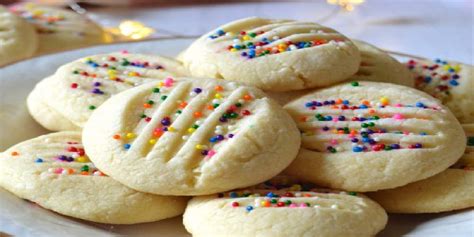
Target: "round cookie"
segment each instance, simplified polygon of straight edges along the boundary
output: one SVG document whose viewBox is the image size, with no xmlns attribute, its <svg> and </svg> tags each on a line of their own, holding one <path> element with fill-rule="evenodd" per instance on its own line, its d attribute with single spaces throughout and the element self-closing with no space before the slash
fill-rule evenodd
<svg viewBox="0 0 474 237">
<path fill-rule="evenodd" d="M 465 130 L 468 140 L 466 152 L 457 163 L 441 173 L 427 179 L 412 183 L 402 187 L 367 194 L 374 199 L 384 207 L 388 212 L 399 213 L 436 213 L 474 207 L 474 189 L 473 185 L 474 175 L 474 129 L 470 127 L 470 130 Z"/>
<path fill-rule="evenodd" d="M 130 224 L 155 221 L 179 215 L 183 212 L 186 205 L 187 199 L 183 197 L 170 197 L 141 193 L 126 187 L 102 173 L 90 162 L 82 146 L 80 132 L 60 132 L 45 135 L 23 142 L 12 147 L 0 154 L 0 186 L 20 197 L 34 202 L 43 207 L 67 216 L 96 222 L 114 224 Z"/>
<path fill-rule="evenodd" d="M 91 159 L 104 172 L 123 184 L 140 191 L 164 195 L 204 195 L 254 185 L 275 176 L 291 163 L 298 151 L 300 144 L 300 137 L 295 124 L 287 113 L 275 102 L 267 98 L 263 92 L 255 88 L 221 80 L 181 78 L 177 79 L 168 78 L 159 82 L 153 82 L 128 90 L 113 97 L 94 112 L 84 128 L 83 138 L 85 147 Z"/>
<path fill-rule="evenodd" d="M 414 73 L 415 83 L 416 88 L 424 91 L 436 98 L 440 100 L 451 110 L 461 123 L 474 123 L 474 71 L 472 65 L 463 64 L 458 62 L 441 60 L 437 59 L 433 61 L 429 60 L 419 60 L 413 59 L 406 63 L 407 67 Z"/>
<path fill-rule="evenodd" d="M 54 131 L 71 130 L 80 130 L 88 119 L 94 110 L 109 98 L 115 94 L 141 84 L 173 75 L 180 76 L 185 74 L 184 69 L 180 63 L 174 60 L 163 57 L 138 54 L 118 53 L 95 55 L 77 60 L 60 67 L 54 75 L 39 83 L 30 94 L 28 100 L 28 107 L 33 118 L 46 128 Z"/>
<path fill-rule="evenodd" d="M 414 83 L 410 71 L 402 64 L 382 50 L 368 43 L 358 40 L 352 40 L 359 50 L 360 51 L 361 59 L 360 65 L 358 71 L 348 79 L 345 81 L 365 81 L 384 82 L 402 85 L 412 87 L 414 87 Z M 282 92 L 267 92 L 270 97 L 283 105 L 314 90 L 315 89 L 307 89 L 305 90 Z"/>
<path fill-rule="evenodd" d="M 465 137 L 462 127 L 450 111 L 437 100 L 422 92 L 412 88 L 391 84 L 390 83 L 364 82 L 345 83 L 328 88 L 315 91 L 286 105 L 285 108 L 296 122 L 302 137 L 302 147 L 296 159 L 286 170 L 287 174 L 325 186 L 339 189 L 362 192 L 393 188 L 432 176 L 446 169 L 457 161 L 462 155 L 465 148 Z"/>
<path fill-rule="evenodd" d="M 21 18 L 10 12 L 0 4 L 0 67 L 7 64 L 23 59 L 31 57 L 36 52 L 38 45 L 38 37 L 33 27 Z"/>
<path fill-rule="evenodd" d="M 335 236 L 374 236 L 387 224 L 387 215 L 380 205 L 369 199 L 361 194 L 353 192 L 346 192 L 317 188 L 313 185 L 307 184 L 295 184 L 270 181 L 260 185 L 243 190 L 239 190 L 222 194 L 196 197 L 189 202 L 183 218 L 183 222 L 186 228 L 194 237 L 241 236 L 264 236 L 285 237 L 292 236 L 309 237 L 318 236 L 322 237 Z"/>
<path fill-rule="evenodd" d="M 315 23 L 286 20 L 275 20 L 252 17 L 235 21 L 222 26 L 196 40 L 180 57 L 183 61 L 185 66 L 193 76 L 200 77 L 221 78 L 254 86 L 267 91 L 287 91 L 326 86 L 342 81 L 355 73 L 359 67 L 360 55 L 355 45 L 347 38 L 334 30 Z"/>
<path fill-rule="evenodd" d="M 104 43 L 108 42 L 107 36 L 100 26 L 90 20 L 86 17 L 69 10 L 65 10 L 60 8 L 30 3 L 23 3 L 12 6 L 10 10 L 16 14 L 24 18 L 34 26 L 39 36 L 39 46 L 37 54 L 42 54 L 68 50 L 78 48 Z"/>
</svg>

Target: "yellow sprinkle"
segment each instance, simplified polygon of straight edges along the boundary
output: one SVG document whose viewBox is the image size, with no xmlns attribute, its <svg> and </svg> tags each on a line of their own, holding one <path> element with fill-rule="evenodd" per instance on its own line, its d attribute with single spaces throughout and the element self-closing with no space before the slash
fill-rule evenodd
<svg viewBox="0 0 474 237">
<path fill-rule="evenodd" d="M 116 70 L 110 69 L 106 72 L 108 72 L 108 74 L 116 74 Z"/>
<path fill-rule="evenodd" d="M 84 163 L 89 161 L 87 157 L 81 156 L 79 157 L 77 157 L 76 160 L 77 162 Z"/>
<path fill-rule="evenodd" d="M 192 133 L 196 130 L 194 128 L 190 128 L 186 131 L 188 131 L 188 133 Z"/>
<path fill-rule="evenodd" d="M 452 67 L 449 65 L 444 65 L 443 68 L 443 69 L 447 71 Z"/>
<path fill-rule="evenodd" d="M 206 146 L 198 144 L 198 145 L 195 146 L 196 149 L 201 150 L 206 148 Z"/>
<path fill-rule="evenodd" d="M 380 100 L 380 101 L 382 104 L 383 105 L 388 105 L 389 101 L 389 99 L 385 97 L 382 97 Z"/>
<path fill-rule="evenodd" d="M 164 81 L 163 83 L 162 81 L 158 83 L 158 87 L 163 87 L 164 85 Z"/>
<path fill-rule="evenodd" d="M 280 44 L 279 43 L 278 48 L 285 49 L 287 48 L 287 45 L 285 44 Z"/>
<path fill-rule="evenodd" d="M 454 65 L 453 68 L 455 71 L 455 72 L 459 72 L 461 69 L 460 65 Z"/>
<path fill-rule="evenodd" d="M 135 134 L 133 133 L 127 133 L 126 136 L 128 139 L 131 139 L 135 137 Z"/>
<path fill-rule="evenodd" d="M 127 75 L 130 76 L 138 76 L 138 73 L 136 72 L 131 72 Z"/>
<path fill-rule="evenodd" d="M 222 95 L 218 93 L 216 93 L 214 97 L 217 99 L 221 99 L 222 97 Z"/>
<path fill-rule="evenodd" d="M 169 127 L 168 128 L 168 132 L 172 132 L 175 131 L 175 128 L 171 126 Z"/>
<path fill-rule="evenodd" d="M 233 48 L 229 51 L 234 52 L 238 51 L 236 50 L 238 49 Z"/>
<path fill-rule="evenodd" d="M 290 188 L 290 191 L 300 191 L 301 189 L 301 185 L 297 184 L 294 185 L 293 184 Z"/>
<path fill-rule="evenodd" d="M 243 38 L 244 41 L 247 41 L 251 39 L 251 37 L 247 35 L 246 34 Z"/>
<path fill-rule="evenodd" d="M 156 143 L 156 139 L 150 139 L 149 142 L 151 144 L 155 144 Z"/>
</svg>

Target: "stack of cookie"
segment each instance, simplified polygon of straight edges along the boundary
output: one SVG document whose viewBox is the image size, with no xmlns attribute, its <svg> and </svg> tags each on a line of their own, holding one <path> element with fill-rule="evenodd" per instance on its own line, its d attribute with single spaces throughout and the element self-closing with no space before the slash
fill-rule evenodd
<svg viewBox="0 0 474 237">
<path fill-rule="evenodd" d="M 40 5 L 33 3 L 21 3 L 11 7 L 8 9 L 0 4 L 0 20 L 1 33 L 0 35 L 2 42 L 0 46 L 0 66 L 38 55 L 67 50 L 98 44 L 109 42 L 110 40 L 101 27 L 86 17 L 71 11 L 55 7 Z"/>
<path fill-rule="evenodd" d="M 409 61 L 406 67 L 378 48 L 363 42 L 351 40 L 334 30 L 314 23 L 256 18 L 246 18 L 222 26 L 198 39 L 176 59 L 123 52 L 86 57 L 60 67 L 55 74 L 39 82 L 28 98 L 28 107 L 35 120 L 49 130 L 58 131 L 15 145 L 0 155 L 0 185 L 15 194 L 61 214 L 103 223 L 127 224 L 154 221 L 182 214 L 185 227 L 194 236 L 373 236 L 383 229 L 388 221 L 386 212 L 419 213 L 450 211 L 474 206 L 474 190 L 472 186 L 472 137 L 474 116 L 472 66 L 443 61 L 429 62 Z"/>
</svg>

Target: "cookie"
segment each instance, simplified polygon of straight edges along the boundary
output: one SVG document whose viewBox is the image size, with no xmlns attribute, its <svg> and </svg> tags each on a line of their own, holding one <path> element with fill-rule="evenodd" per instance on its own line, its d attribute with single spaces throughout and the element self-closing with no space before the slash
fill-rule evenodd
<svg viewBox="0 0 474 237">
<path fill-rule="evenodd" d="M 407 67 L 414 73 L 415 83 L 416 88 L 424 91 L 436 98 L 440 100 L 451 110 L 461 123 L 474 123 L 474 73 L 472 65 L 463 64 L 458 62 L 437 59 L 433 61 L 427 60 L 419 60 L 413 59 L 406 63 Z"/>
<path fill-rule="evenodd" d="M 38 45 L 38 37 L 33 27 L 25 21 L 9 11 L 1 5 L 0 6 L 0 66 L 33 56 L 37 49 Z"/>
<path fill-rule="evenodd" d="M 385 227 L 387 220 L 387 214 L 378 204 L 361 194 L 353 192 L 343 192 L 334 190 L 318 188 L 310 184 L 295 184 L 270 181 L 261 185 L 243 190 L 239 190 L 216 195 L 195 197 L 189 202 L 182 220 L 186 228 L 194 237 L 241 236 L 270 236 L 279 237 L 298 236 L 303 237 L 324 236 L 373 236 Z"/>
<path fill-rule="evenodd" d="M 474 190 L 473 186 L 474 174 L 474 129 L 466 130 L 468 141 L 465 153 L 457 163 L 441 173 L 427 179 L 412 183 L 402 187 L 367 194 L 374 199 L 384 207 L 388 212 L 397 213 L 436 213 L 474 207 Z"/>
<path fill-rule="evenodd" d="M 33 118 L 46 128 L 53 131 L 74 130 L 80 130 L 88 119 L 93 111 L 109 98 L 115 94 L 141 84 L 173 75 L 179 76 L 185 74 L 184 69 L 180 63 L 174 60 L 163 57 L 138 54 L 117 53 L 90 56 L 74 61 L 59 68 L 55 74 L 37 85 L 28 98 L 28 107 Z"/>
<path fill-rule="evenodd" d="M 94 112 L 84 128 L 83 138 L 85 147 L 92 161 L 103 171 L 118 181 L 136 190 L 163 195 L 204 195 L 257 184 L 275 176 L 291 163 L 298 151 L 300 144 L 300 137 L 295 124 L 287 113 L 275 102 L 267 98 L 263 92 L 255 88 L 215 79 L 168 78 L 158 82 L 152 82 L 123 92 L 111 98 Z"/>
<path fill-rule="evenodd" d="M 368 43 L 358 40 L 352 40 L 359 50 L 360 51 L 361 59 L 360 65 L 357 72 L 346 80 L 349 81 L 365 81 L 384 82 L 402 85 L 412 87 L 414 87 L 414 83 L 410 71 L 402 64 L 382 50 Z M 304 90 L 283 92 L 267 92 L 270 98 L 274 99 L 283 105 L 314 90 L 315 89 L 308 89 Z"/>
<path fill-rule="evenodd" d="M 427 178 L 443 171 L 456 162 L 463 154 L 465 147 L 465 136 L 461 126 L 452 113 L 437 100 L 425 93 L 412 88 L 391 84 L 365 81 L 346 83 L 315 91 L 284 106 L 296 122 L 302 137 L 302 147 L 296 159 L 286 170 L 287 174 L 325 186 L 345 190 L 362 192 L 393 188 Z"/>
<path fill-rule="evenodd" d="M 76 13 L 72 11 L 59 8 L 31 3 L 14 4 L 10 9 L 11 11 L 25 19 L 35 27 L 39 37 L 39 46 L 37 54 L 42 54 L 68 50 L 78 48 L 109 42 L 108 37 L 101 27 L 84 16 Z"/>
<path fill-rule="evenodd" d="M 126 187 L 101 172 L 90 161 L 85 153 L 82 145 L 80 132 L 60 132 L 45 135 L 23 142 L 12 147 L 0 154 L 0 186 L 20 197 L 31 201 L 43 207 L 64 215 L 95 222 L 115 224 L 129 224 L 155 221 L 179 215 L 184 211 L 187 199 L 183 197 L 170 197 L 141 193 Z"/>
<path fill-rule="evenodd" d="M 193 76 L 200 77 L 221 78 L 254 86 L 267 91 L 287 91 L 326 86 L 342 81 L 355 73 L 359 67 L 360 57 L 356 46 L 347 38 L 334 30 L 315 23 L 286 20 L 275 20 L 252 17 L 235 21 L 222 26 L 215 30 L 204 35 L 193 43 L 180 57 L 183 61 L 185 66 Z"/>
</svg>

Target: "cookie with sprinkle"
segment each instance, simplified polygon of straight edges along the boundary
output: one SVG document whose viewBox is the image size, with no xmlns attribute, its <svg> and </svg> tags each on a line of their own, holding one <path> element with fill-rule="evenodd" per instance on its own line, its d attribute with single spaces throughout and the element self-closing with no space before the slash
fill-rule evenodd
<svg viewBox="0 0 474 237">
<path fill-rule="evenodd" d="M 64 215 L 90 221 L 113 224 L 130 224 L 155 221 L 179 215 L 183 212 L 186 205 L 187 199 L 182 197 L 170 197 L 141 193 L 126 187 L 108 176 L 99 170 L 95 166 L 89 159 L 82 145 L 80 132 L 60 132 L 45 135 L 17 144 L 0 154 L 0 186 L 11 192 L 17 196 L 35 203 L 42 207 Z"/>
<path fill-rule="evenodd" d="M 40 82 L 30 94 L 27 100 L 28 108 L 34 119 L 47 129 L 55 131 L 72 130 L 80 130 L 93 111 L 109 98 L 118 93 L 141 84 L 170 76 L 178 76 L 186 74 L 184 69 L 179 62 L 164 57 L 138 54 L 132 54 L 125 52 L 95 55 L 76 60 L 59 68 L 56 73 Z"/>
<path fill-rule="evenodd" d="M 267 91 L 287 91 L 326 86 L 331 85 L 346 79 L 357 71 L 360 61 L 360 56 L 356 46 L 347 38 L 333 29 L 315 23 L 286 20 L 277 20 L 251 17 L 228 23 L 204 35 L 193 43 L 179 58 L 183 61 L 185 66 L 193 76 L 200 77 L 221 78 L 254 86 Z"/>
<path fill-rule="evenodd" d="M 412 70 L 416 88 L 417 88 L 427 93 L 440 100 L 451 110 L 461 123 L 466 124 L 474 124 L 474 71 L 472 65 L 469 65 L 457 62 L 438 59 L 432 60 L 422 60 L 412 59 L 405 63 L 407 67 L 411 72 Z"/>
<path fill-rule="evenodd" d="M 255 236 L 255 232 L 262 236 L 286 237 L 291 236 L 374 236 L 383 229 L 387 222 L 387 215 L 380 205 L 359 193 L 320 188 L 310 183 L 299 182 L 287 177 L 279 176 L 271 180 L 256 186 L 212 195 L 195 197 L 189 203 L 183 217 L 183 222 L 188 232 L 197 237 L 212 236 Z"/>
<path fill-rule="evenodd" d="M 109 35 L 108 37 L 101 27 L 86 17 L 70 10 L 66 10 L 61 8 L 37 4 L 29 2 L 16 4 L 10 7 L 10 11 L 25 19 L 35 28 L 39 38 L 39 46 L 36 54 L 42 54 L 68 50 L 83 47 L 110 42 Z"/>
<path fill-rule="evenodd" d="M 463 154 L 465 147 L 465 137 L 462 127 L 452 113 L 436 99 L 423 92 L 408 87 L 385 83 L 360 81 L 342 84 L 312 92 L 287 104 L 285 108 L 292 116 L 300 130 L 302 138 L 302 147 L 295 161 L 286 169 L 286 173 L 328 187 L 362 192 L 393 188 L 432 176 L 446 169 L 457 161 Z"/>
<path fill-rule="evenodd" d="M 267 98 L 263 92 L 256 88 L 222 80 L 186 78 L 167 78 L 156 82 L 152 82 L 123 92 L 111 98 L 95 111 L 84 127 L 84 144 L 91 158 L 98 167 L 118 181 L 136 190 L 163 195 L 204 195 L 257 184 L 276 175 L 289 165 L 296 155 L 300 145 L 300 137 L 296 126 L 289 115 L 275 102 Z"/>
</svg>

